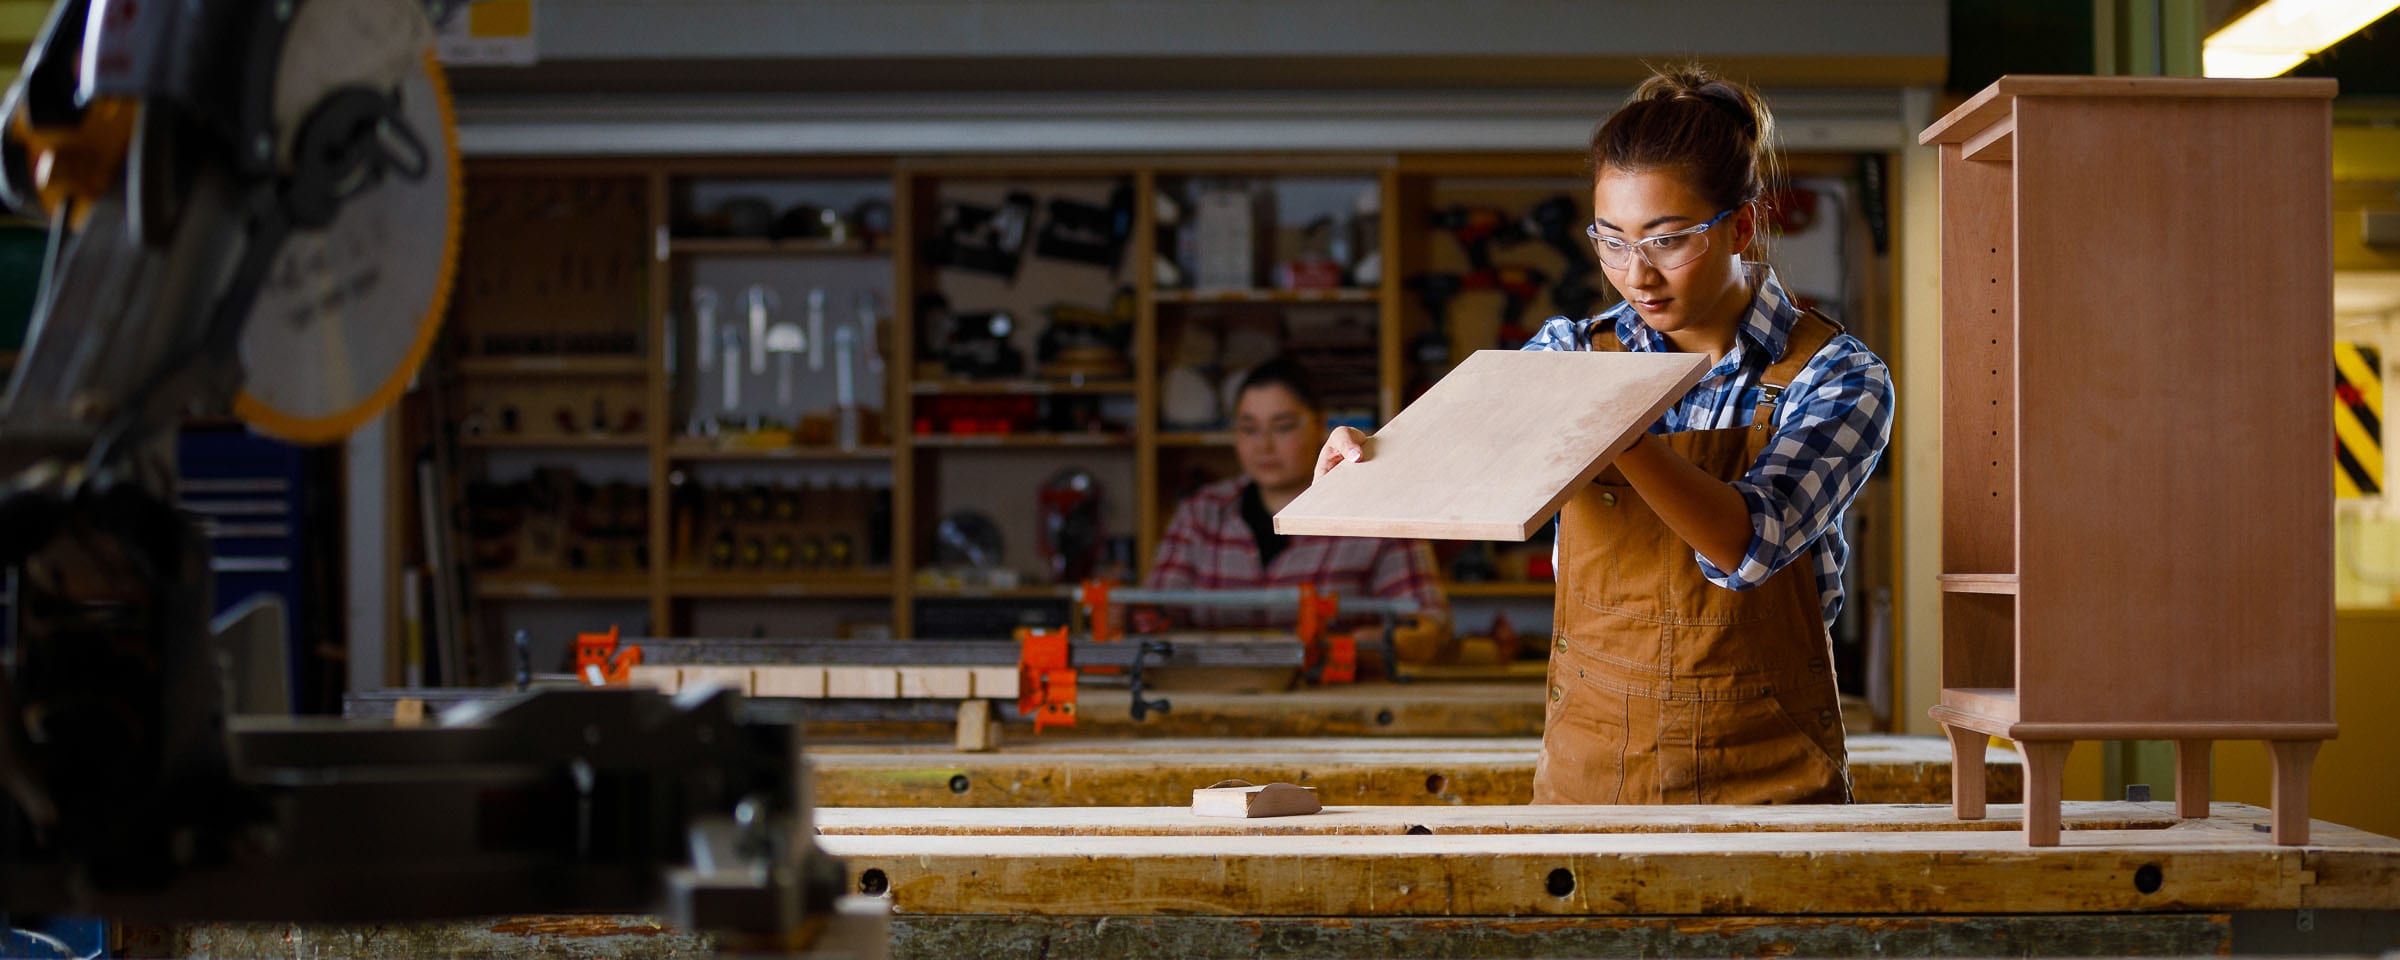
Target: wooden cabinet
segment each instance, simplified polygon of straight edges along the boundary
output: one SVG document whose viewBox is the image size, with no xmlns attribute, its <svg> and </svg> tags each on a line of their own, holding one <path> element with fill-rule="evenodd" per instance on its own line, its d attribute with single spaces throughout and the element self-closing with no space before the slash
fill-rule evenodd
<svg viewBox="0 0 2400 960">
<path fill-rule="evenodd" d="M 2005 77 L 1926 130 L 1921 139 L 1940 148 L 1943 294 L 1942 695 L 1931 715 L 1951 733 L 1959 817 L 1983 816 L 1979 761 L 1985 734 L 2015 739 L 2025 751 L 2028 843 L 2056 845 L 2061 766 L 2076 739 L 2168 739 L 2178 742 L 2178 807 L 2185 816 L 2206 816 L 2209 745 L 2219 739 L 2266 739 L 2276 759 L 2275 838 L 2305 843 L 2308 761 L 2335 729 L 2331 693 L 2332 618 L 2330 140 L 2332 81 Z"/>
</svg>

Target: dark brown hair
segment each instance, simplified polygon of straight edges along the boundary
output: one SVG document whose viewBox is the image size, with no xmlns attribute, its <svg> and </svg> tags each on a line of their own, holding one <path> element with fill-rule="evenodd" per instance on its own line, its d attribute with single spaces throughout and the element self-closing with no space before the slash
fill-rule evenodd
<svg viewBox="0 0 2400 960">
<path fill-rule="evenodd" d="M 1314 413 L 1323 414 L 1324 408 L 1321 400 L 1314 388 L 1309 374 L 1295 359 L 1280 355 L 1261 364 L 1247 373 L 1235 393 L 1236 399 L 1254 389 L 1279 386 L 1290 392 L 1302 407 Z"/>
<path fill-rule="evenodd" d="M 1591 138 L 1589 158 L 1594 179 L 1607 170 L 1642 171 L 1664 169 L 1680 170 L 1716 210 L 1758 204 L 1761 218 L 1758 234 L 1763 242 L 1765 205 L 1778 173 L 1772 142 L 1774 135 L 1772 115 L 1756 92 L 1741 82 L 1719 77 L 1696 63 L 1660 68 L 1633 91 L 1626 103 L 1600 125 Z"/>
</svg>

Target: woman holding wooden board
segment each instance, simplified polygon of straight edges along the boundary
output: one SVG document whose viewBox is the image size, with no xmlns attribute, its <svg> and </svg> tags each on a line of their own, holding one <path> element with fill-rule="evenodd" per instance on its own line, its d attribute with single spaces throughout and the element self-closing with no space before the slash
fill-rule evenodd
<svg viewBox="0 0 2400 960">
<path fill-rule="evenodd" d="M 1700 353 L 1712 362 L 1707 374 L 1561 511 L 1550 703 L 1533 790 L 1535 803 L 1840 803 L 1851 795 L 1827 629 L 1843 603 L 1841 516 L 1888 445 L 1892 397 L 1886 365 L 1830 318 L 1795 306 L 1767 264 L 1742 260 L 1756 238 L 1775 171 L 1770 113 L 1752 90 L 1689 66 L 1660 72 L 1644 82 L 1592 137 L 1594 221 L 1587 229 L 1603 269 L 1626 301 L 1593 318 L 1554 317 L 1523 349 Z M 1364 456 L 1363 434 L 1335 429 L 1319 452 L 1317 474 Z"/>
</svg>

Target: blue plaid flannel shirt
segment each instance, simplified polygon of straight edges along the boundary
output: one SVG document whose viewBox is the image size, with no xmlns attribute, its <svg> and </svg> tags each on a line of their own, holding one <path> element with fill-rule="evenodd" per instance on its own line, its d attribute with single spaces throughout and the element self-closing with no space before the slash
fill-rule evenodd
<svg viewBox="0 0 2400 960">
<path fill-rule="evenodd" d="M 1694 551 L 1699 570 L 1714 584 L 1736 590 L 1756 587 L 1814 546 L 1814 569 L 1826 626 L 1831 627 L 1845 600 L 1840 577 L 1850 549 L 1841 532 L 1843 515 L 1889 444 L 1893 396 L 1887 366 L 1856 338 L 1844 333 L 1831 340 L 1794 379 L 1778 403 L 1773 437 L 1754 464 L 1733 484 L 1748 504 L 1754 533 L 1738 567 L 1729 573 Z M 1649 430 L 1654 433 L 1747 426 L 1759 400 L 1759 378 L 1782 354 L 1799 313 L 1770 267 L 1747 263 L 1748 270 L 1765 272 L 1731 350 Z M 1621 303 L 1587 321 L 1553 316 L 1523 350 L 1589 350 L 1593 332 L 1607 323 L 1629 351 L 1662 352 L 1673 349 L 1665 338 L 1642 323 L 1630 304 Z"/>
</svg>

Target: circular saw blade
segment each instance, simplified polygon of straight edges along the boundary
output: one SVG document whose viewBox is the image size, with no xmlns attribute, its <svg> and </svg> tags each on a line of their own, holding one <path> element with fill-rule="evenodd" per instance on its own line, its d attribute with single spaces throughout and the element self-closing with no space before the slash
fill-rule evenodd
<svg viewBox="0 0 2400 960">
<path fill-rule="evenodd" d="M 403 116 L 428 150 L 427 172 L 413 181 L 393 174 L 345 203 L 324 230 L 294 231 L 278 254 L 243 328 L 240 353 L 247 380 L 234 405 L 235 414 L 258 431 L 296 442 L 321 443 L 341 439 L 377 415 L 402 394 L 432 344 L 445 310 L 456 265 L 461 199 L 460 165 L 452 103 L 438 63 L 430 47 L 400 84 Z"/>
</svg>

